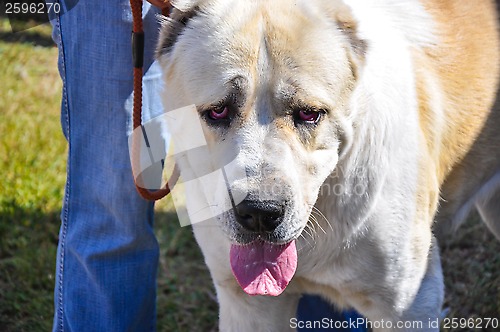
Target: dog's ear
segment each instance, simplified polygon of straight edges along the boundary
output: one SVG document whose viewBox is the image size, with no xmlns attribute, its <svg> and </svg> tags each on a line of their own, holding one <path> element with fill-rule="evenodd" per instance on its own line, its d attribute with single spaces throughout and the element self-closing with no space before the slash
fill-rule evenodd
<svg viewBox="0 0 500 332">
<path fill-rule="evenodd" d="M 160 17 L 160 33 L 156 53 L 156 57 L 159 58 L 163 55 L 168 54 L 177 41 L 178 37 L 182 34 L 188 23 L 196 14 L 198 12 L 200 3 L 204 1 L 200 0 L 178 0 L 176 1 L 170 1 L 173 7 L 169 16 L 167 17 Z"/>
<path fill-rule="evenodd" d="M 353 16 L 349 8 L 343 8 L 336 14 L 336 20 L 338 25 L 340 29 L 347 37 L 351 45 L 352 50 L 355 54 L 357 56 L 363 59 L 366 53 L 367 47 L 367 42 L 359 37 L 357 27 L 357 23 Z"/>
<path fill-rule="evenodd" d="M 358 71 L 365 61 L 366 54 L 368 47 L 367 41 L 360 37 L 358 30 L 358 24 L 356 19 L 353 14 L 352 9 L 341 0 L 329 0 L 324 3 L 326 7 L 326 12 L 329 13 L 330 18 L 334 20 L 339 29 L 346 37 L 349 43 L 349 54 L 352 62 L 355 67 L 356 71 Z"/>
</svg>

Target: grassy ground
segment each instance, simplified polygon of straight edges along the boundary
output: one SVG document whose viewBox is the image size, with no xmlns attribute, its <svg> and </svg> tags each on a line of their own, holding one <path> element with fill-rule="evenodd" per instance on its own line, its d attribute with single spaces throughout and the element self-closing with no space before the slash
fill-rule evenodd
<svg viewBox="0 0 500 332">
<path fill-rule="evenodd" d="M 21 33 L 10 34 L 6 20 L 0 20 L 0 191 L 0 326 L 3 331 L 50 331 L 53 312 L 52 304 L 53 274 L 59 223 L 59 216 L 64 184 L 66 143 L 61 133 L 59 123 L 60 82 L 56 69 L 57 50 L 51 44 L 49 26 L 40 26 Z M 160 268 L 158 282 L 158 331 L 204 331 L 217 330 L 217 306 L 209 275 L 189 228 L 180 228 L 172 211 L 170 202 L 166 201 L 157 206 L 156 231 L 161 247 Z M 450 308 L 450 317 L 500 317 L 500 246 L 474 216 L 452 242 L 442 252 L 447 291 L 446 306 Z"/>
<path fill-rule="evenodd" d="M 39 331 L 48 330 L 52 313 L 51 302 L 51 290 L 53 282 L 54 261 L 58 230 L 58 214 L 64 180 L 65 166 L 64 162 L 65 146 L 63 137 L 59 128 L 57 108 L 59 103 L 60 85 L 56 70 L 56 48 L 33 46 L 31 38 L 43 30 L 45 39 L 50 39 L 46 28 L 42 30 L 38 28 L 23 34 L 18 40 L 5 38 L 0 39 L 0 131 L 1 135 L 0 154 L 0 259 L 0 325 L 11 331 Z M 2 19 L 0 34 L 6 36 L 9 27 L 6 21 Z"/>
<path fill-rule="evenodd" d="M 500 321 L 500 244 L 481 221 L 478 215 L 473 214 L 468 221 L 457 233 L 451 242 L 441 248 L 446 290 L 445 306 L 451 310 L 447 317 L 466 318 L 490 318 L 497 317 Z"/>
</svg>

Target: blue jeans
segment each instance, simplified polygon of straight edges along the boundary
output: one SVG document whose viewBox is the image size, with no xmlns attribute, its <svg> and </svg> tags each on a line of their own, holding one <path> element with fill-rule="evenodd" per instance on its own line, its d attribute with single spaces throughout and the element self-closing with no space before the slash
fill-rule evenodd
<svg viewBox="0 0 500 332">
<path fill-rule="evenodd" d="M 61 121 L 64 134 L 69 143 L 66 186 L 61 219 L 56 269 L 54 331 L 142 331 L 155 330 L 156 279 L 159 250 L 153 231 L 153 205 L 139 197 L 134 187 L 128 152 L 127 135 L 131 132 L 132 92 L 133 81 L 130 39 L 132 22 L 128 0 L 82 0 L 64 14 L 51 18 L 54 39 L 59 47 L 59 69 L 63 82 L 63 91 Z M 144 121 L 163 113 L 158 91 L 161 87 L 160 71 L 153 59 L 158 26 L 155 16 L 156 11 L 145 2 L 143 11 L 146 41 L 145 68 L 143 105 Z M 302 306 L 299 314 L 305 319 L 316 309 Z M 344 319 L 328 308 L 324 314 Z M 62 2 L 62 6 L 72 7 L 77 0 Z M 312 301 L 324 306 L 319 299 Z"/>
<path fill-rule="evenodd" d="M 61 219 L 56 271 L 54 331 L 142 331 L 155 330 L 155 305 L 156 279 L 159 250 L 153 231 L 153 205 L 139 197 L 134 187 L 129 159 L 127 135 L 131 130 L 132 89 L 133 85 L 130 39 L 132 23 L 129 0 L 84 0 L 64 14 L 52 18 L 53 36 L 59 48 L 59 69 L 63 82 L 61 122 L 64 134 L 69 143 L 69 152 L 67 164 L 67 179 Z M 157 96 L 161 81 L 159 67 L 152 62 L 158 28 L 154 11 L 146 2 L 144 7 L 146 42 L 144 107 L 145 119 L 162 113 L 161 102 Z M 61 5 L 71 6 L 70 1 Z"/>
<path fill-rule="evenodd" d="M 357 324 L 359 318 L 363 318 L 355 310 L 347 310 L 340 312 L 324 301 L 319 296 L 307 295 L 301 298 L 297 311 L 297 317 L 298 321 L 302 322 L 302 326 L 297 323 L 297 331 L 304 332 L 333 331 L 342 332 L 366 332 L 367 330 L 363 324 Z M 307 322 L 311 322 L 308 327 Z M 312 324 L 317 323 L 316 327 Z"/>
</svg>

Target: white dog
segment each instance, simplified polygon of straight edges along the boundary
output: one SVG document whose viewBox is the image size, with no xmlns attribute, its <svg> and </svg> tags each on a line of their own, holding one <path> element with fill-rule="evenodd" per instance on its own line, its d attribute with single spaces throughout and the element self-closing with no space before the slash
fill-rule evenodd
<svg viewBox="0 0 500 332">
<path fill-rule="evenodd" d="M 416 330 L 410 322 L 421 322 L 420 330 L 437 330 L 427 323 L 440 317 L 444 290 L 438 249 L 431 230 L 436 219 L 442 225 L 458 225 L 476 207 L 491 230 L 500 239 L 500 107 L 494 107 L 499 73 L 499 40 L 495 1 L 479 0 L 177 0 L 170 18 L 164 21 L 158 51 L 166 83 L 164 95 L 166 109 L 172 110 L 194 103 L 207 146 L 206 152 L 177 157 L 183 176 L 194 178 L 217 171 L 232 161 L 220 187 L 187 189 L 187 210 L 216 205 L 222 187 L 229 192 L 230 207 L 213 218 L 194 225 L 195 234 L 213 278 L 220 304 L 220 328 L 224 331 L 289 331 L 301 293 L 317 293 L 340 307 L 352 307 L 373 322 L 379 322 L 377 330 Z"/>
</svg>

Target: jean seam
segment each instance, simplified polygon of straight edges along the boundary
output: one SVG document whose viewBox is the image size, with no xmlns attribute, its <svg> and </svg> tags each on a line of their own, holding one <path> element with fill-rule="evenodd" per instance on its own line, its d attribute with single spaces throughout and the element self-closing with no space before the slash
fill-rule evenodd
<svg viewBox="0 0 500 332">
<path fill-rule="evenodd" d="M 61 77 L 63 82 L 62 95 L 62 105 L 63 119 L 62 124 L 68 137 L 68 152 L 66 176 L 66 182 L 64 200 L 64 208 L 62 216 L 60 247 L 60 263 L 59 265 L 58 306 L 57 310 L 59 315 L 58 320 L 59 331 L 64 331 L 64 321 L 63 317 L 64 313 L 63 304 L 64 265 L 65 251 L 65 243 L 68 225 L 69 215 L 69 206 L 71 158 L 71 145 L 70 132 L 69 105 L 67 97 L 67 90 L 66 65 L 63 40 L 62 36 L 61 19 L 61 15 L 57 14 L 56 25 L 59 35 L 59 52 L 61 60 Z"/>
</svg>

